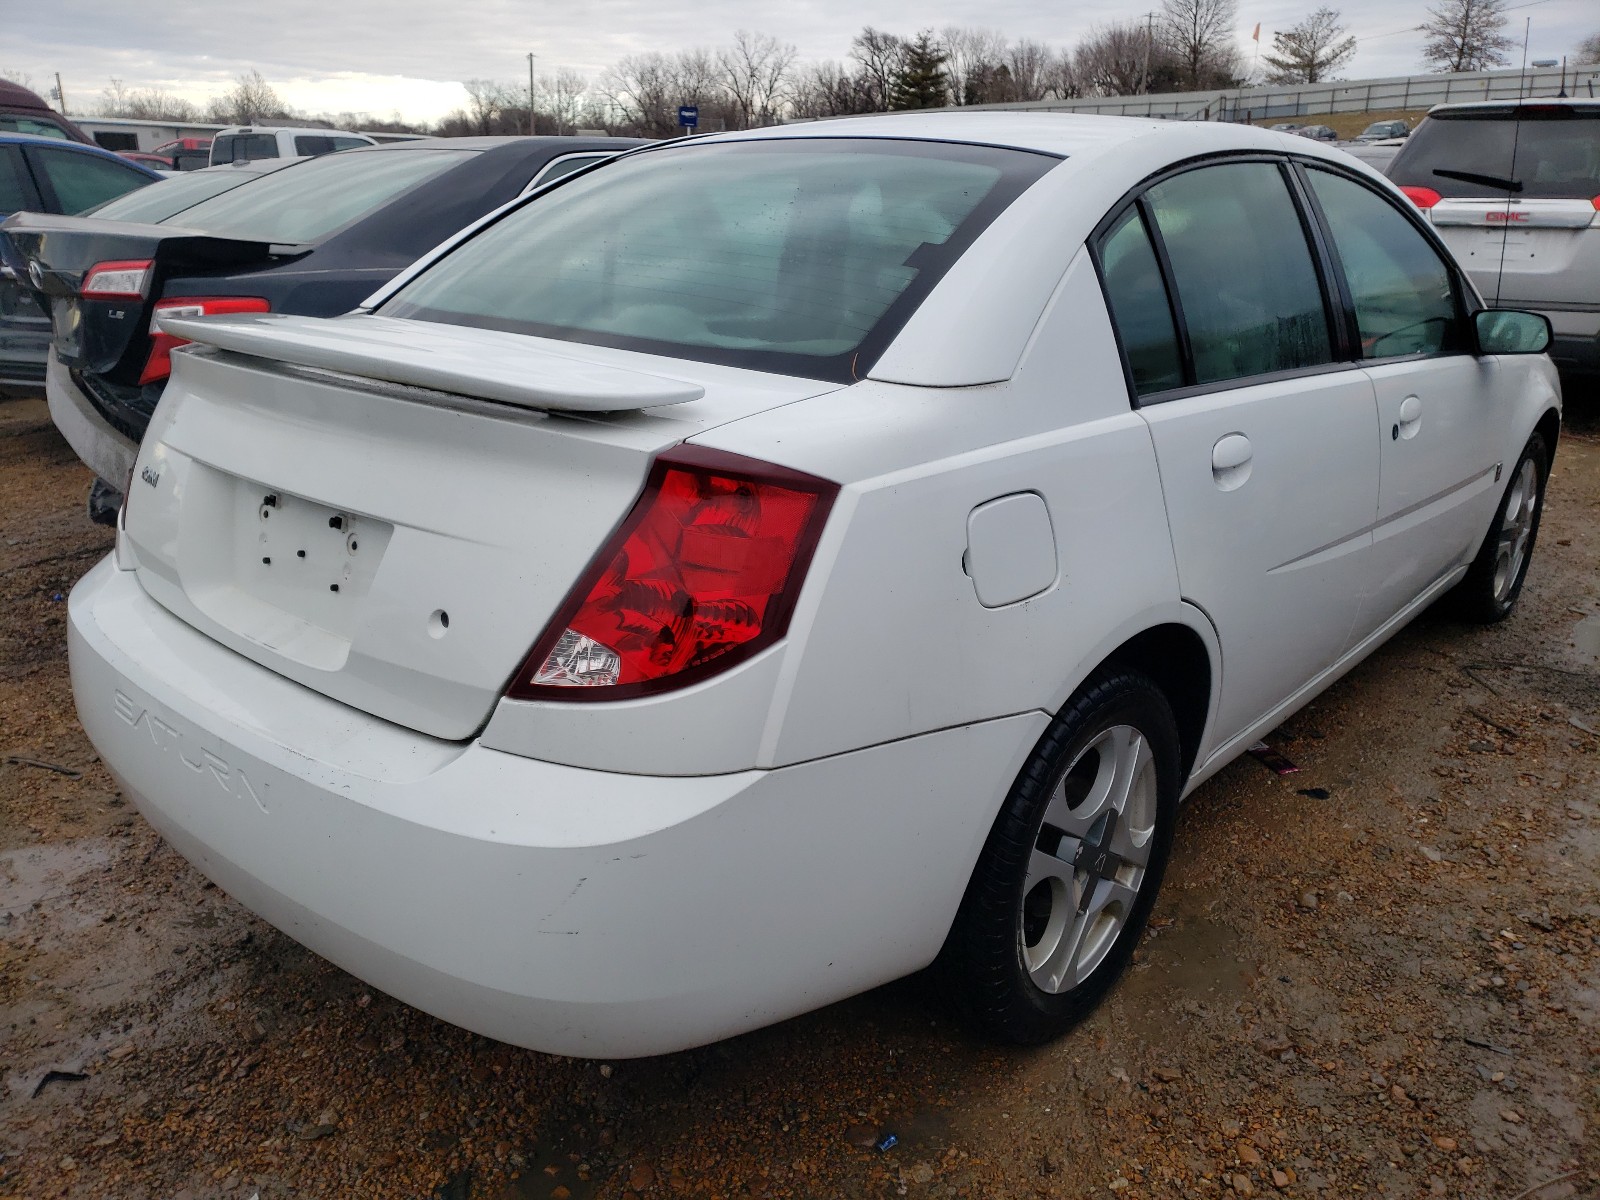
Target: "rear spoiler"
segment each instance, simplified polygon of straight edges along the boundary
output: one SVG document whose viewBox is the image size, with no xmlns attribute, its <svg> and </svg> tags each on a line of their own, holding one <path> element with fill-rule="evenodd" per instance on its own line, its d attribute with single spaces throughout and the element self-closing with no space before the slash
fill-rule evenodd
<svg viewBox="0 0 1600 1200">
<path fill-rule="evenodd" d="M 541 410 L 591 412 L 618 412 L 685 403 L 704 396 L 702 385 L 560 354 L 523 335 L 426 322 L 357 314 L 327 319 L 273 314 L 246 314 L 200 318 L 159 318 L 161 330 L 189 341 L 249 356 Z"/>
<path fill-rule="evenodd" d="M 71 298 L 77 295 L 85 273 L 97 263 L 110 261 L 157 260 L 163 273 L 176 269 L 204 269 L 234 267 L 303 251 L 306 247 L 282 247 L 264 242 L 217 236 L 172 225 L 141 224 L 100 219 L 25 212 L 12 215 L 0 226 L 9 251 L 6 257 L 34 290 L 48 297 Z"/>
</svg>

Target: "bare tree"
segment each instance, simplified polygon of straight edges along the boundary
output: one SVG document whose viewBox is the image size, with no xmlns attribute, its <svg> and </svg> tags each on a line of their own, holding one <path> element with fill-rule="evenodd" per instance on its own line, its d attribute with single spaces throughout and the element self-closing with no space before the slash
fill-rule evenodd
<svg viewBox="0 0 1600 1200">
<path fill-rule="evenodd" d="M 1159 17 L 1163 40 L 1182 70 L 1184 86 L 1193 91 L 1212 86 L 1226 86 L 1231 80 L 1224 82 L 1216 78 L 1224 65 L 1231 66 L 1235 52 L 1230 38 L 1237 19 L 1237 0 L 1164 0 Z"/>
<path fill-rule="evenodd" d="M 6 68 L 0 68 L 0 78 L 9 81 L 29 90 L 33 90 L 33 80 L 31 74 L 20 69 Z"/>
<path fill-rule="evenodd" d="M 945 67 L 955 105 L 989 102 L 968 99 L 969 82 L 976 78 L 985 78 L 1004 58 L 1007 40 L 997 30 L 949 25 L 940 30 L 940 39 L 947 56 Z"/>
<path fill-rule="evenodd" d="M 647 136 L 666 137 L 677 131 L 675 116 L 668 118 L 668 104 L 677 105 L 674 69 L 667 57 L 659 52 L 649 52 L 622 58 L 604 73 L 597 90 L 614 112 L 617 124 Z"/>
<path fill-rule="evenodd" d="M 718 54 L 722 82 L 732 102 L 733 114 L 739 128 L 750 128 L 774 124 L 777 120 L 781 99 L 790 80 L 797 51 L 792 44 L 780 42 L 769 35 L 741 30 L 736 32 L 733 46 Z"/>
<path fill-rule="evenodd" d="M 552 76 L 545 76 L 538 80 L 538 89 L 545 107 L 558 134 L 575 129 L 578 125 L 588 90 L 588 82 L 582 74 L 569 69 L 561 69 Z"/>
<path fill-rule="evenodd" d="M 266 119 L 287 117 L 289 113 L 282 100 L 257 70 L 253 69 L 237 77 L 234 88 L 212 100 L 208 109 L 209 119 L 224 124 L 250 124 Z"/>
<path fill-rule="evenodd" d="M 1274 52 L 1262 56 L 1269 68 L 1267 82 L 1282 84 L 1323 82 L 1355 54 L 1356 39 L 1346 35 L 1339 11 L 1323 6 L 1289 30 L 1273 32 Z"/>
<path fill-rule="evenodd" d="M 134 119 L 191 122 L 199 118 L 199 110 L 194 103 L 158 88 L 149 88 L 130 92 L 126 102 L 126 115 Z"/>
<path fill-rule="evenodd" d="M 1502 31 L 1507 23 L 1502 0 L 1442 0 L 1429 10 L 1427 19 L 1419 29 L 1427 36 L 1423 51 L 1423 62 L 1436 72 L 1479 71 L 1506 64 L 1509 60 L 1508 52 L 1516 43 Z"/>
<path fill-rule="evenodd" d="M 128 89 L 122 80 L 116 77 L 110 77 L 108 86 L 102 91 L 102 98 L 99 107 L 99 115 L 114 117 L 124 117 L 130 115 L 127 111 L 128 101 Z"/>
<path fill-rule="evenodd" d="M 1005 60 L 1009 73 L 1015 99 L 1021 101 L 1034 101 L 1044 99 L 1051 87 L 1052 67 L 1056 56 L 1050 47 L 1040 42 L 1022 38 L 1008 48 Z"/>
<path fill-rule="evenodd" d="M 1160 64 L 1161 48 L 1154 44 L 1148 24 L 1141 22 L 1115 24 L 1095 28 L 1074 50 L 1073 67 L 1087 94 L 1108 95 L 1138 94 L 1148 89 L 1154 68 Z"/>
<path fill-rule="evenodd" d="M 1585 38 L 1579 45 L 1574 56 L 1578 65 L 1600 63 L 1600 31 Z"/>
<path fill-rule="evenodd" d="M 791 109 L 794 116 L 807 119 L 849 115 L 875 111 L 875 95 L 862 70 L 852 71 L 834 60 L 799 68 L 791 92 Z"/>
<path fill-rule="evenodd" d="M 873 111 L 887 111 L 893 82 L 901 69 L 905 58 L 905 41 L 898 36 L 867 26 L 853 39 L 850 53 L 861 65 L 862 72 L 873 100 Z"/>
<path fill-rule="evenodd" d="M 495 132 L 496 118 L 510 106 L 514 106 L 516 97 L 512 95 L 509 85 L 487 79 L 476 78 L 463 81 L 462 86 L 469 97 L 466 113 L 474 133 L 484 137 Z"/>
</svg>

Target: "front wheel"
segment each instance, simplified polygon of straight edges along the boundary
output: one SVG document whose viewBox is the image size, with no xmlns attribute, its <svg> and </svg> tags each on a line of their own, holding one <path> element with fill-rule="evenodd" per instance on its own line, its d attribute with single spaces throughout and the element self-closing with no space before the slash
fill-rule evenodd
<svg viewBox="0 0 1600 1200">
<path fill-rule="evenodd" d="M 1507 618 L 1516 606 L 1530 563 L 1539 526 L 1550 458 L 1541 434 L 1532 434 L 1513 470 L 1491 527 L 1470 569 L 1452 595 L 1454 608 L 1462 618 L 1480 623 L 1493 623 Z"/>
<path fill-rule="evenodd" d="M 1135 671 L 1113 670 L 1093 677 L 1057 715 L 1017 779 L 988 837 L 941 957 L 941 966 L 962 1013 L 982 1032 L 1001 1041 L 1024 1044 L 1046 1041 L 1067 1031 L 1092 1010 L 1124 970 L 1147 921 L 1169 856 L 1181 782 L 1181 756 L 1175 721 L 1165 697 L 1149 678 Z"/>
</svg>

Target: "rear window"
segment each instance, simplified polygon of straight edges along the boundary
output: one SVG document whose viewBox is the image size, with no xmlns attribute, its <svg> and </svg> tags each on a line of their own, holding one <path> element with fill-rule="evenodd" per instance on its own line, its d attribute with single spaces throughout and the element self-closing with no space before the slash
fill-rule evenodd
<svg viewBox="0 0 1600 1200">
<path fill-rule="evenodd" d="M 65 127 L 49 118 L 15 113 L 0 113 L 0 132 L 17 133 L 76 141 Z"/>
<path fill-rule="evenodd" d="M 308 244 L 317 242 L 411 188 L 474 156 L 475 150 L 386 150 L 329 155 L 308 160 L 259 180 L 250 187 L 234 189 L 185 209 L 178 224 L 211 234 L 277 243 Z"/>
<path fill-rule="evenodd" d="M 1507 189 L 1439 175 L 1439 169 L 1479 175 L 1521 183 L 1513 194 L 1526 198 L 1592 198 L 1600 194 L 1600 111 L 1558 106 L 1523 106 L 1519 122 L 1514 105 L 1502 109 L 1468 110 L 1430 115 L 1409 137 L 1387 173 L 1397 184 L 1430 187 L 1442 196 L 1456 198 L 1505 198 Z"/>
<path fill-rule="evenodd" d="M 627 157 L 547 191 L 491 226 L 403 289 L 383 310 L 388 315 L 503 330 L 845 382 L 865 373 L 930 289 L 996 215 L 1058 160 L 1021 150 L 933 142 L 807 138 L 669 147 Z"/>
<path fill-rule="evenodd" d="M 159 223 L 205 200 L 262 177 L 253 169 L 237 169 L 229 167 L 195 172 L 178 177 L 169 178 L 112 200 L 83 214 L 106 219 L 142 223 Z"/>
<path fill-rule="evenodd" d="M 216 138 L 211 149 L 210 157 L 212 164 L 217 164 L 280 157 L 277 139 L 274 134 L 242 134 L 238 135 L 227 135 Z"/>
<path fill-rule="evenodd" d="M 344 136 L 316 135 L 297 135 L 294 140 L 297 156 L 315 156 L 372 144 L 364 139 Z"/>
</svg>

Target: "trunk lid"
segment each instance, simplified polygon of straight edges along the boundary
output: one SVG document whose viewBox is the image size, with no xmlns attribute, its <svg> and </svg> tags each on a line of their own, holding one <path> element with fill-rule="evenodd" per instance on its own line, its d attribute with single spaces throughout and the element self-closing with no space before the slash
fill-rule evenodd
<svg viewBox="0 0 1600 1200">
<path fill-rule="evenodd" d="M 274 671 L 358 708 L 439 738 L 469 738 L 487 719 L 508 680 L 599 548 L 636 499 L 655 454 L 711 427 L 840 386 L 511 334 L 365 316 L 260 323 L 236 319 L 183 322 L 182 336 L 214 343 L 180 350 L 129 487 L 125 534 L 142 584 L 156 601 L 203 632 Z M 467 363 L 482 364 L 483 386 L 475 388 Z"/>
<path fill-rule="evenodd" d="M 20 272 L 50 311 L 55 352 L 70 369 L 96 374 L 119 386 L 135 386 L 149 354 L 150 311 L 166 280 L 181 275 L 234 269 L 298 255 L 308 249 L 211 235 L 175 226 L 138 224 L 79 217 L 24 213 L 9 218 L 3 227 L 20 261 Z M 142 299 L 85 299 L 80 293 L 86 273 L 99 262 L 150 261 L 153 267 Z"/>
<path fill-rule="evenodd" d="M 1535 306 L 1540 302 L 1573 303 L 1594 301 L 1595 286 L 1600 277 L 1600 214 L 1590 199 L 1554 198 L 1511 199 L 1445 198 L 1428 211 L 1431 220 L 1488 301 L 1501 306 Z"/>
</svg>

